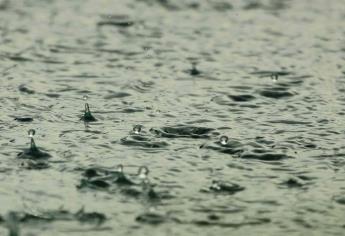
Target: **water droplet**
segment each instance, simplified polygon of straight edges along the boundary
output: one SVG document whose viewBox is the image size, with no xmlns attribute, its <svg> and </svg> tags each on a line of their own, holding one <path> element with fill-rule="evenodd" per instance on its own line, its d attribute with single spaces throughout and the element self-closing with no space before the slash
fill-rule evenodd
<svg viewBox="0 0 345 236">
<path fill-rule="evenodd" d="M 133 132 L 136 134 L 140 134 L 142 129 L 142 126 L 140 125 L 135 125 L 133 128 Z"/>
<path fill-rule="evenodd" d="M 278 74 L 271 74 L 271 78 L 273 82 L 277 82 L 278 78 Z"/>
<path fill-rule="evenodd" d="M 220 140 L 221 145 L 226 145 L 227 144 L 229 139 L 228 138 L 227 136 L 222 136 L 221 135 Z"/>
<path fill-rule="evenodd" d="M 35 130 L 34 129 L 30 129 L 28 132 L 29 137 L 32 138 L 33 138 L 33 137 L 35 134 Z"/>
<path fill-rule="evenodd" d="M 148 167 L 144 166 L 140 166 L 142 167 L 139 167 L 138 171 L 138 175 L 139 179 L 144 180 L 146 180 L 148 177 L 149 171 Z"/>
</svg>

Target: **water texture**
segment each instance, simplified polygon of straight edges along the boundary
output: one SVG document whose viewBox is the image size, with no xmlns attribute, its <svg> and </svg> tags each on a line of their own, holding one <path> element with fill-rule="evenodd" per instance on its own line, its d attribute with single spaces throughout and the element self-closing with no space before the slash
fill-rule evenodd
<svg viewBox="0 0 345 236">
<path fill-rule="evenodd" d="M 344 36 L 345 4 L 343 0 L 326 1 L 268 0 L 210 0 L 206 1 L 138 0 L 44 0 L 0 0 L 0 220 L 0 235 L 91 235 L 255 235 L 345 235 L 345 154 L 344 150 L 345 56 Z M 89 105 L 90 113 L 84 114 L 85 102 Z M 28 137 L 29 129 L 35 129 L 35 134 Z"/>
</svg>

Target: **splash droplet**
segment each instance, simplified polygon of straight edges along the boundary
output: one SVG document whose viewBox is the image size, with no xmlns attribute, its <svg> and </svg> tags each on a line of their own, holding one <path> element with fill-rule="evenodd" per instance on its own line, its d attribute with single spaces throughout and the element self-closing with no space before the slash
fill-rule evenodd
<svg viewBox="0 0 345 236">
<path fill-rule="evenodd" d="M 227 136 L 221 136 L 220 139 L 220 144 L 222 145 L 226 145 L 227 144 L 229 139 L 228 138 Z"/>
<path fill-rule="evenodd" d="M 140 134 L 142 129 L 142 126 L 140 125 L 135 125 L 133 128 L 133 132 L 136 134 Z"/>
<path fill-rule="evenodd" d="M 34 129 L 30 129 L 28 132 L 29 137 L 32 138 L 33 138 L 33 137 L 35 134 L 35 130 Z"/>
</svg>

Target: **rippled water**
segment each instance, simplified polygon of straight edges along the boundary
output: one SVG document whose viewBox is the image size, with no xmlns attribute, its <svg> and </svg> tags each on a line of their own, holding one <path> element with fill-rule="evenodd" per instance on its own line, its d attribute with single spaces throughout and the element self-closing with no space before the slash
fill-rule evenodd
<svg viewBox="0 0 345 236">
<path fill-rule="evenodd" d="M 344 235 L 345 226 L 344 115 L 345 96 L 344 39 L 345 4 L 343 0 L 325 1 L 270 0 L 265 1 L 119 0 L 114 1 L 0 0 L 0 52 L 1 58 L 0 115 L 0 235 L 6 235 L 9 230 L 20 235 L 95 235 L 180 235 Z M 27 133 L 29 129 L 36 129 L 34 139 L 39 150 L 50 155 L 39 159 L 27 153 L 30 142 Z M 84 112 L 85 94 L 96 122 L 85 123 L 80 119 Z M 150 172 L 147 177 L 135 174 L 140 166 L 147 166 Z M 219 140 L 224 134 L 229 140 Z"/>
</svg>

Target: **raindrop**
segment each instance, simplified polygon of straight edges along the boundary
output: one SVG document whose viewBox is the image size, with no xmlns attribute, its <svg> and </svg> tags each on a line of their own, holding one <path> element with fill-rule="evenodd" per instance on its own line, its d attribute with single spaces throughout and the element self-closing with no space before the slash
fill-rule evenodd
<svg viewBox="0 0 345 236">
<path fill-rule="evenodd" d="M 229 139 L 228 138 L 227 136 L 221 136 L 220 139 L 220 144 L 222 145 L 226 145 L 227 144 Z"/>
</svg>

